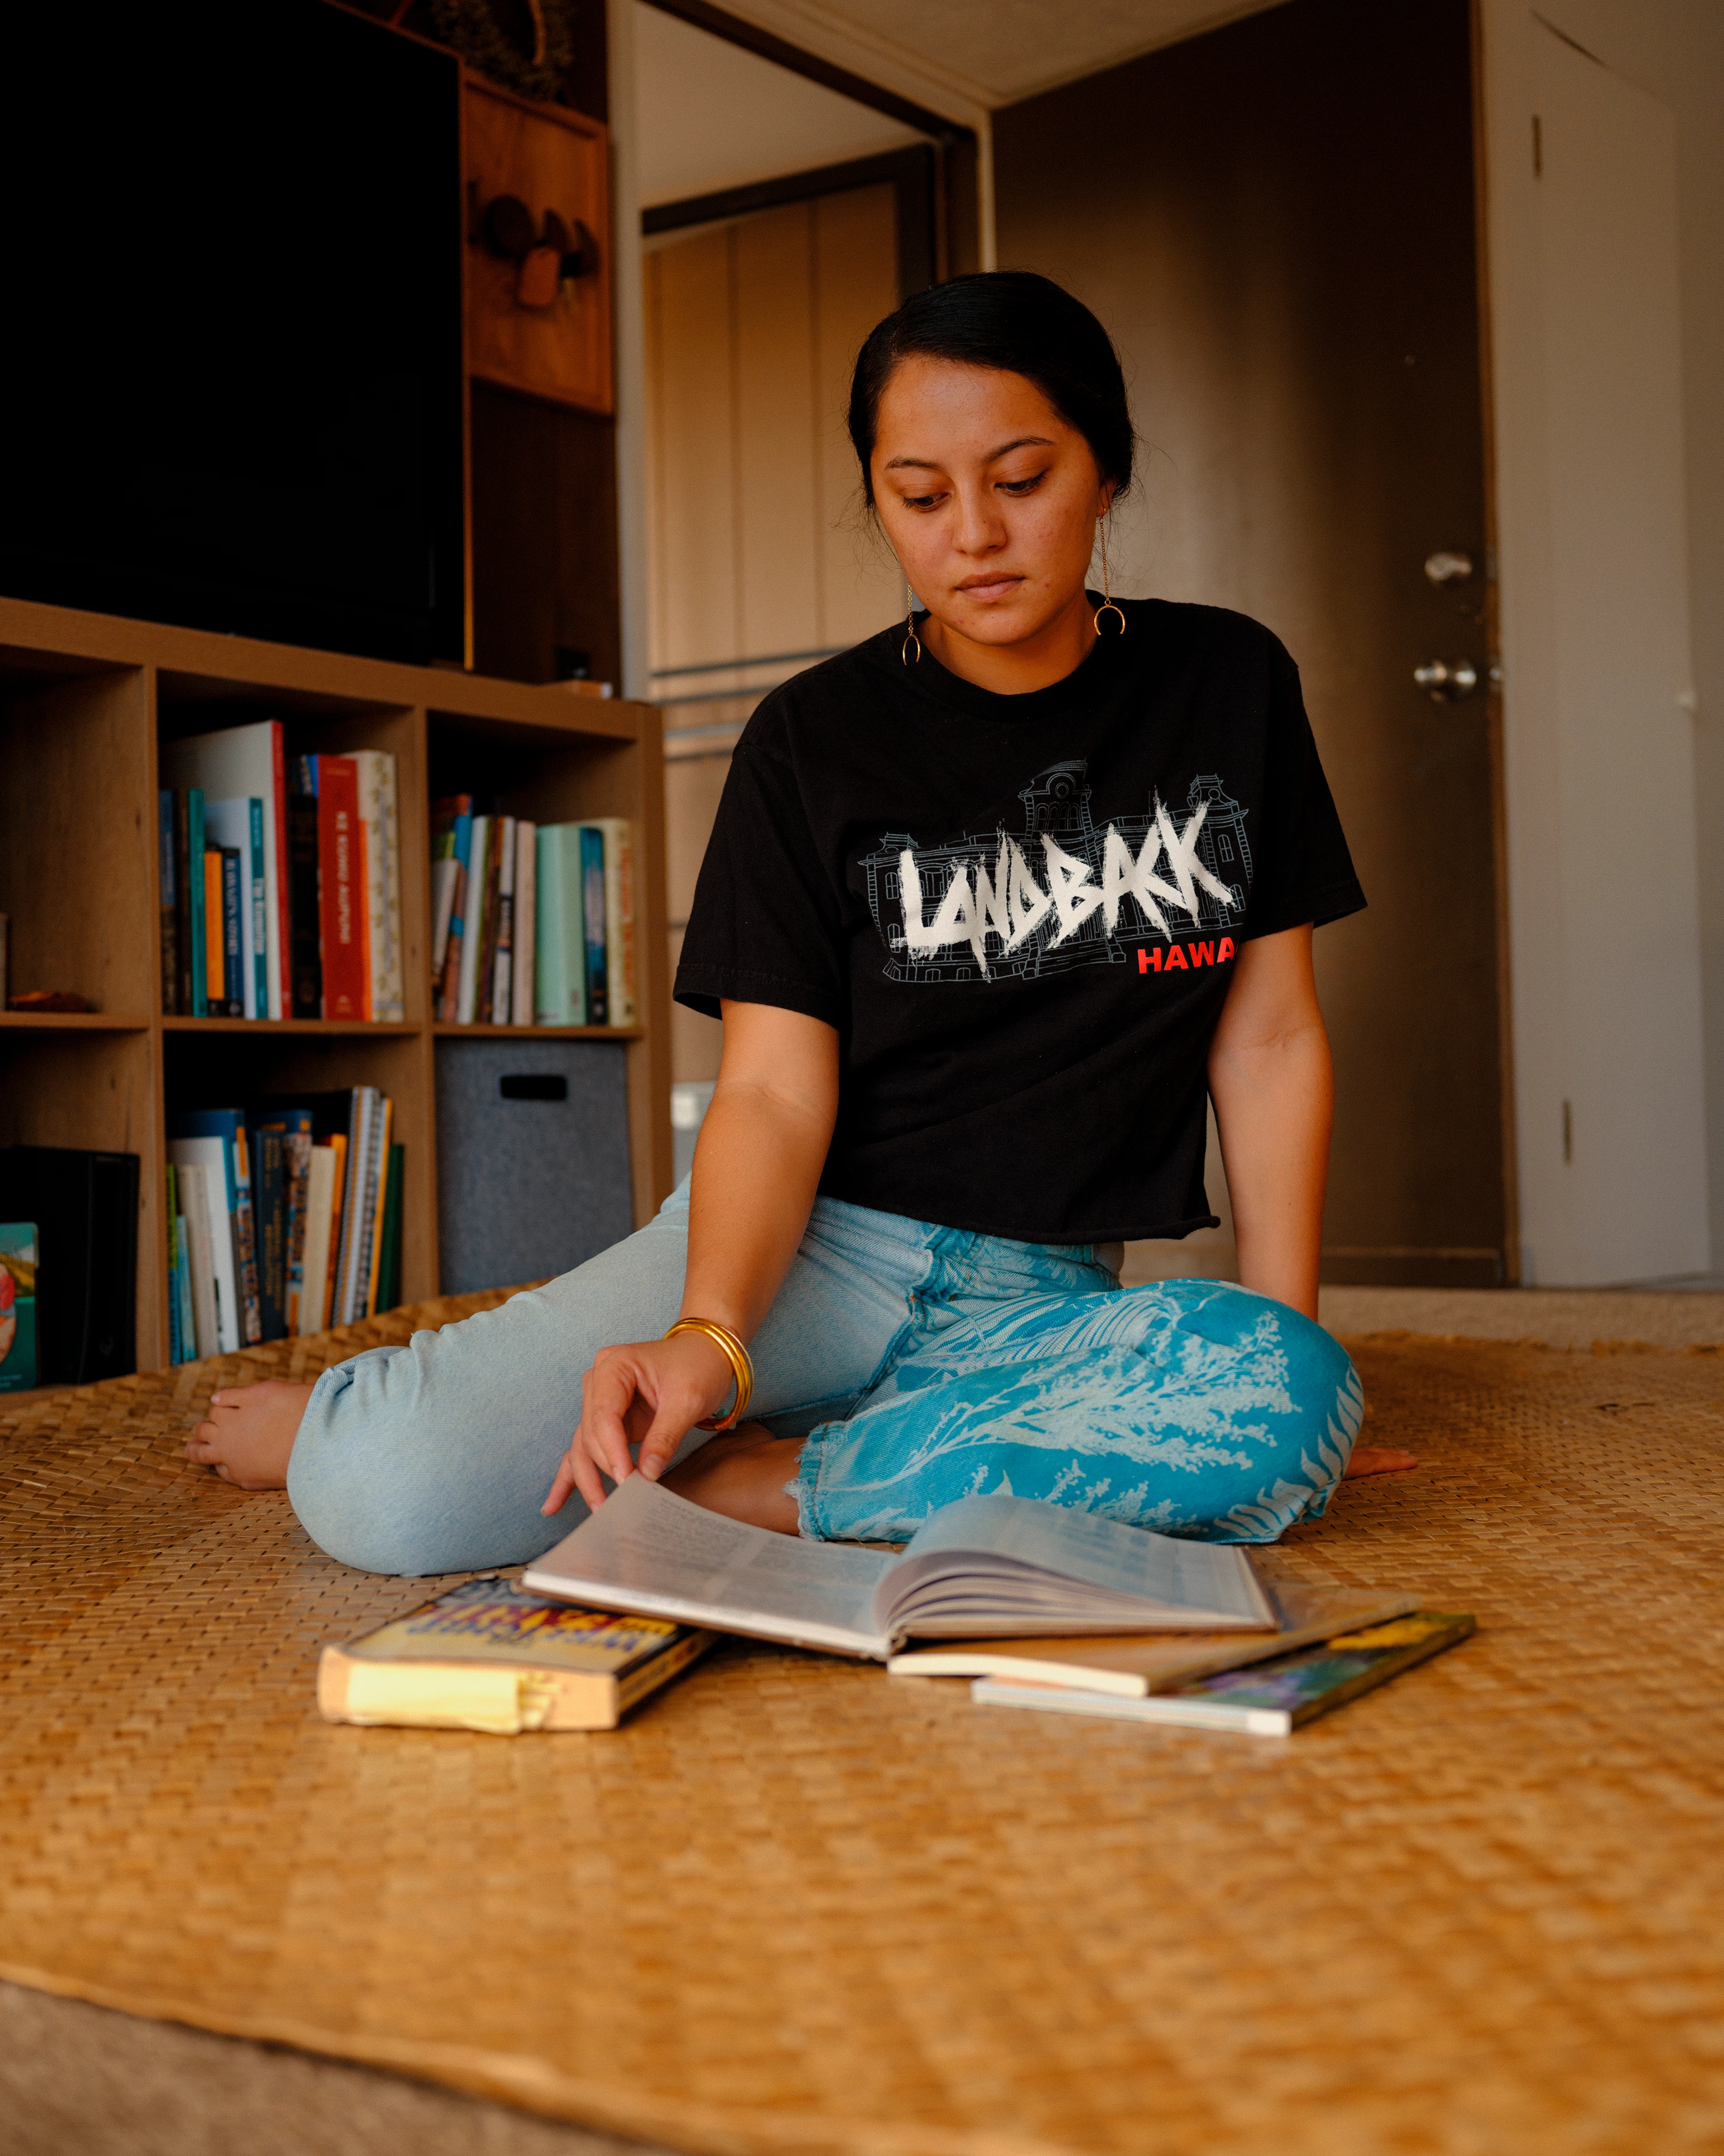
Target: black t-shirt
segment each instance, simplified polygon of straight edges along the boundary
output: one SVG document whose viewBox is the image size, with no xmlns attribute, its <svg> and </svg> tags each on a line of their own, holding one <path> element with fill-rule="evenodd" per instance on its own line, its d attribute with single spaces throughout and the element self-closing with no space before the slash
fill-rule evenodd
<svg viewBox="0 0 1724 2156">
<path fill-rule="evenodd" d="M 1063 1244 L 1179 1235 L 1213 1223 L 1203 1184 L 1207 1055 L 1242 941 L 1348 914 L 1365 904 L 1305 714 L 1295 666 L 1274 636 L 1248 618 L 1214 608 L 1126 601 L 1127 632 L 1103 635 L 1074 674 L 1039 691 L 999 696 L 954 677 L 929 653 L 905 665 L 901 624 L 793 679 L 764 700 L 738 742 L 699 880 L 675 986 L 677 1001 L 716 1016 L 721 998 L 785 1007 L 831 1024 L 841 1034 L 841 1103 L 821 1190 L 863 1206 L 1018 1240 Z"/>
</svg>

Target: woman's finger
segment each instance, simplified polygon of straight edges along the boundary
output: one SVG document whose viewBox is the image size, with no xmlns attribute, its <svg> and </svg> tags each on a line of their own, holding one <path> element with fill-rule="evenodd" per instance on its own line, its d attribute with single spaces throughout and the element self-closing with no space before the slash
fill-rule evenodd
<svg viewBox="0 0 1724 2156">
<path fill-rule="evenodd" d="M 706 1410 L 705 1403 L 681 1388 L 661 1404 L 641 1444 L 638 1461 L 640 1471 L 653 1481 L 660 1478 L 682 1440 Z"/>
</svg>

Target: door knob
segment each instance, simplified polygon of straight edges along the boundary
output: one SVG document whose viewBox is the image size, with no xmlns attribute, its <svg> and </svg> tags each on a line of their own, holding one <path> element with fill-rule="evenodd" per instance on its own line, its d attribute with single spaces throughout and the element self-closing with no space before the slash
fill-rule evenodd
<svg viewBox="0 0 1724 2156">
<path fill-rule="evenodd" d="M 1456 702 L 1472 694 L 1478 687 L 1479 675 L 1472 662 L 1463 659 L 1451 665 L 1435 660 L 1415 668 L 1413 677 L 1416 685 L 1426 690 L 1433 701 L 1440 702 Z"/>
</svg>

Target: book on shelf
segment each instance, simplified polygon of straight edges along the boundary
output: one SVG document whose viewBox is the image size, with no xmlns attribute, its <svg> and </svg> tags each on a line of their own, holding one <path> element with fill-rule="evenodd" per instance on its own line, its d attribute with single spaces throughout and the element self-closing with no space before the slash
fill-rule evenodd
<svg viewBox="0 0 1724 2156">
<path fill-rule="evenodd" d="M 431 890 L 433 926 L 431 966 L 433 1013 L 439 1019 L 445 1017 L 445 983 L 452 937 L 457 947 L 463 932 L 461 894 L 471 835 L 472 796 L 461 794 L 433 802 L 431 810 Z"/>
<path fill-rule="evenodd" d="M 533 1008 L 535 1022 L 543 1024 L 580 1026 L 587 1024 L 585 935 L 582 904 L 579 825 L 540 824 L 536 833 L 536 903 L 537 952 Z"/>
<path fill-rule="evenodd" d="M 363 1020 L 367 1016 L 369 995 L 367 964 L 365 839 L 358 813 L 358 771 L 353 757 L 321 755 L 311 758 L 318 806 L 319 913 L 323 1018 L 332 1020 Z"/>
<path fill-rule="evenodd" d="M 0 1392 L 31 1389 L 37 1383 L 39 1375 L 35 1306 L 38 1229 L 35 1222 L 0 1222 Z"/>
<path fill-rule="evenodd" d="M 166 1014 L 174 1014 L 179 1005 L 180 960 L 179 900 L 175 819 L 175 795 L 171 788 L 159 789 L 157 833 L 162 1009 Z M 0 984 L 0 1008 L 3 1008 L 3 984 Z"/>
<path fill-rule="evenodd" d="M 1477 1629 L 1472 1614 L 1415 1611 L 1390 1620 L 1352 1629 L 1255 1665 L 1206 1674 L 1167 1691 L 1135 1698 L 1107 1696 L 1094 1690 L 984 1676 L 973 1683 L 970 1695 L 978 1703 L 1280 1738 L 1464 1640 Z"/>
<path fill-rule="evenodd" d="M 517 849 L 517 821 L 511 816 L 498 819 L 496 879 L 496 914 L 491 963 L 487 970 L 488 992 L 484 998 L 491 1024 L 509 1024 L 512 989 Z"/>
<path fill-rule="evenodd" d="M 596 824 L 586 823 L 578 826 L 581 900 L 584 923 L 586 1004 L 589 1024 L 604 1025 L 610 1024 L 607 968 L 608 944 L 606 928 L 605 847 L 603 830 Z"/>
<path fill-rule="evenodd" d="M 465 1024 L 474 1023 L 486 901 L 487 860 L 491 821 L 490 816 L 476 815 L 472 819 L 466 869 L 463 924 L 456 997 L 453 1016 L 455 1023 Z"/>
<path fill-rule="evenodd" d="M 322 1016 L 322 987 L 317 806 L 315 762 L 307 757 L 293 758 L 287 819 L 288 833 L 291 1016 L 302 1019 L 316 1019 Z"/>
<path fill-rule="evenodd" d="M 326 1646 L 319 1660 L 319 1711 L 330 1721 L 466 1729 L 496 1734 L 614 1728 L 629 1710 L 681 1675 L 714 1644 L 712 1633 L 662 1621 L 574 1609 L 493 1577 L 467 1581 L 344 1646 Z"/>
<path fill-rule="evenodd" d="M 1118 1697 L 1145 1697 L 1218 1672 L 1291 1652 L 1340 1632 L 1387 1621 L 1417 1609 L 1417 1597 L 1404 1594 L 1261 1579 L 1280 1627 L 1274 1633 L 1125 1634 L 1111 1637 L 953 1640 L 932 1647 L 912 1647 L 893 1656 L 887 1667 L 893 1676 L 991 1678 L 1027 1684 L 1051 1685 Z"/>
<path fill-rule="evenodd" d="M 599 833 L 602 846 L 604 883 L 604 927 L 608 1024 L 630 1027 L 636 1022 L 637 997 L 634 891 L 635 883 L 631 827 L 626 819 L 599 819 L 585 827 Z"/>
<path fill-rule="evenodd" d="M 244 1107 L 187 1112 L 170 1118 L 169 1291 L 179 1301 L 178 1360 L 229 1351 L 262 1341 L 309 1333 L 375 1314 L 382 1292 L 399 1298 L 404 1149 L 390 1142 L 393 1104 L 375 1088 L 358 1088 L 255 1101 Z"/>
<path fill-rule="evenodd" d="M 19 1145 L 0 1148 L 0 1219 L 35 1223 L 39 1272 L 34 1312 L 39 1383 L 85 1383 L 129 1373 L 136 1368 L 136 1306 L 141 1160 L 136 1153 Z"/>
<path fill-rule="evenodd" d="M 404 1020 L 404 976 L 402 939 L 399 829 L 396 757 L 384 751 L 361 750 L 352 756 L 357 773 L 358 813 L 363 831 L 365 873 L 368 999 L 364 1016 L 377 1022 L 400 1023 Z"/>
<path fill-rule="evenodd" d="M 535 1018 L 537 824 L 530 819 L 517 819 L 512 927 L 513 949 L 509 998 L 510 1023 L 531 1025 Z"/>
<path fill-rule="evenodd" d="M 1094 1514 L 1008 1496 L 967 1496 L 936 1512 L 900 1551 L 800 1541 L 708 1512 L 636 1473 L 618 1486 L 601 1507 L 523 1573 L 523 1587 L 584 1603 L 886 1661 L 905 1638 L 1166 1630 L 1277 1631 L 1278 1617 L 1242 1548 L 1160 1535 Z"/>
<path fill-rule="evenodd" d="M 206 834 L 198 827 L 208 805 L 257 803 L 256 819 L 247 808 L 243 827 L 207 834 L 245 855 L 244 906 L 250 923 L 243 941 L 251 957 L 251 983 L 241 995 L 246 1014 L 279 1019 L 291 1009 L 289 906 L 286 772 L 281 722 L 267 720 L 161 743 L 159 762 L 162 784 L 175 793 L 200 796 L 183 852 L 178 844 L 176 802 L 177 865 L 198 863 L 205 850 Z M 198 959 L 206 954 L 207 922 L 190 916 L 205 912 L 193 891 L 177 924 L 190 947 L 181 960 L 180 981 L 193 988 Z M 189 999 L 175 998 L 180 1014 L 203 1015 L 194 993 Z"/>
</svg>

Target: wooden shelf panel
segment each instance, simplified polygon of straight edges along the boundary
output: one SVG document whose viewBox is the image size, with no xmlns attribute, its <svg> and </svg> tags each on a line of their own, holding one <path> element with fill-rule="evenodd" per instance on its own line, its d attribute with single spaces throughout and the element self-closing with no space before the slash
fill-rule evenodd
<svg viewBox="0 0 1724 2156">
<path fill-rule="evenodd" d="M 151 1022 L 147 1015 L 101 1013 L 80 1014 L 18 1012 L 0 1012 L 0 1029 L 36 1031 L 65 1030 L 103 1033 L 147 1031 Z"/>
<path fill-rule="evenodd" d="M 354 1020 L 255 1019 L 171 1015 L 161 1020 L 164 1032 L 226 1034 L 261 1036 L 278 1034 L 347 1036 L 363 1039 L 412 1038 L 425 1030 L 419 1024 Z"/>
<path fill-rule="evenodd" d="M 476 1023 L 466 1024 L 438 1021 L 430 1029 L 436 1038 L 496 1038 L 523 1040 L 579 1039 L 626 1042 L 645 1039 L 646 1031 L 641 1027 L 548 1025 L 499 1025 Z"/>
</svg>

